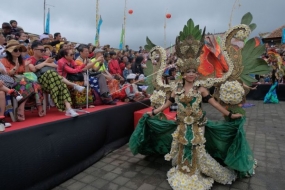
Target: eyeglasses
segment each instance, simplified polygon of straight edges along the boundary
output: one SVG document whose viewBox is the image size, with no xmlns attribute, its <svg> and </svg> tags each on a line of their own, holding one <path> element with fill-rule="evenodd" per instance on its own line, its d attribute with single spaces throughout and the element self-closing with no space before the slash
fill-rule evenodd
<svg viewBox="0 0 285 190">
<path fill-rule="evenodd" d="M 44 49 L 36 49 L 34 50 L 38 50 L 42 53 L 47 51 Z"/>
<path fill-rule="evenodd" d="M 22 50 L 20 49 L 14 49 L 13 52 L 17 53 L 18 52 L 22 52 Z"/>
</svg>

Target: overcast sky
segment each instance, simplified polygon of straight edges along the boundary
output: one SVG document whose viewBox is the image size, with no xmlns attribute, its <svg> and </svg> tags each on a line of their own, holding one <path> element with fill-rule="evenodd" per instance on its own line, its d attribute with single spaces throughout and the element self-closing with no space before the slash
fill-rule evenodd
<svg viewBox="0 0 285 190">
<path fill-rule="evenodd" d="M 141 45 L 145 45 L 145 39 L 147 35 L 155 44 L 164 46 L 164 21 L 166 10 L 173 16 L 167 20 L 167 42 L 168 46 L 175 41 L 175 38 L 189 18 L 193 19 L 195 24 L 199 24 L 202 27 L 206 26 L 206 32 L 215 33 L 227 30 L 230 21 L 230 17 L 235 0 L 127 0 L 127 10 L 132 9 L 133 15 L 127 14 L 126 35 L 126 42 L 131 48 L 136 50 Z M 96 0 L 46 0 L 47 4 L 54 5 L 51 9 L 50 33 L 61 32 L 62 36 L 71 41 L 83 43 L 94 43 L 94 38 L 96 30 Z M 250 11 L 253 15 L 253 22 L 258 25 L 252 36 L 256 36 L 261 32 L 269 32 L 285 24 L 284 15 L 285 0 L 240 0 L 241 6 L 236 8 L 233 13 L 232 25 L 240 24 L 241 16 Z M 44 0 L 10 0 L 1 2 L 0 18 L 2 22 L 8 22 L 12 19 L 17 20 L 19 26 L 23 27 L 25 31 L 38 34 L 43 34 L 43 4 Z M 101 27 L 100 40 L 100 45 L 109 44 L 117 49 L 119 45 L 121 30 L 123 22 L 124 6 L 126 0 L 100 0 L 100 13 L 104 22 Z"/>
</svg>

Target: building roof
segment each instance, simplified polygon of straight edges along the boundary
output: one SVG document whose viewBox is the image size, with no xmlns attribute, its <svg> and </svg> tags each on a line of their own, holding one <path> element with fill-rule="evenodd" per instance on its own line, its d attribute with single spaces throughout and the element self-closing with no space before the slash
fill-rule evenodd
<svg viewBox="0 0 285 190">
<path fill-rule="evenodd" d="M 282 29 L 285 28 L 285 25 L 282 26 L 272 31 L 269 35 L 261 36 L 263 38 L 281 38 L 282 36 Z"/>
</svg>

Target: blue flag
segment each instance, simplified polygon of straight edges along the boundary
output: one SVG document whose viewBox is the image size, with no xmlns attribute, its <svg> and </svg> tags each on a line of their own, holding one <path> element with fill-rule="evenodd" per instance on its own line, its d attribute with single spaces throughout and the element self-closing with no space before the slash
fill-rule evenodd
<svg viewBox="0 0 285 190">
<path fill-rule="evenodd" d="M 124 30 L 123 25 L 122 28 L 120 41 L 119 48 L 121 51 L 123 48 L 123 44 L 124 36 L 125 34 L 123 33 L 125 33 Z"/>
<path fill-rule="evenodd" d="M 95 46 L 98 46 L 99 45 L 99 41 L 100 29 L 103 21 L 101 16 L 100 14 L 100 19 L 99 19 L 97 28 L 96 29 L 95 44 Z"/>
<path fill-rule="evenodd" d="M 50 9 L 48 9 L 47 18 L 46 17 L 45 31 L 44 32 L 48 34 L 50 33 Z"/>
<path fill-rule="evenodd" d="M 282 38 L 281 43 L 284 44 L 285 44 L 285 28 L 283 28 L 282 31 Z"/>
</svg>

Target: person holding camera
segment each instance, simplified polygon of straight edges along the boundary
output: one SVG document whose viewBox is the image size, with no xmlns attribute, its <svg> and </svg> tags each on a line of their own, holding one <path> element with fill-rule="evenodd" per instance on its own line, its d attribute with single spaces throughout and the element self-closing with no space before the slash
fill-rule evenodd
<svg viewBox="0 0 285 190">
<path fill-rule="evenodd" d="M 105 51 L 101 49 L 94 49 L 95 57 L 93 61 L 93 65 L 94 65 L 91 72 L 89 72 L 89 81 L 90 87 L 95 94 L 94 94 L 95 98 L 97 94 L 100 94 L 100 97 L 103 102 L 103 104 L 110 105 L 115 105 L 116 103 L 112 100 L 105 76 L 104 77 L 105 72 L 101 72 L 100 69 L 104 67 L 104 60 L 102 54 Z M 77 48 L 80 54 L 78 58 L 75 61 L 77 65 L 87 64 L 91 62 L 90 61 L 88 57 L 89 55 L 89 50 L 87 45 L 81 45 Z"/>
<path fill-rule="evenodd" d="M 73 50 L 62 49 L 59 53 L 60 58 L 58 61 L 58 65 L 57 70 L 58 74 L 62 76 L 68 80 L 78 85 L 83 86 L 84 84 L 84 77 L 83 72 L 84 72 L 93 67 L 93 63 L 83 64 L 79 66 L 77 65 L 73 59 L 74 54 Z M 86 93 L 87 93 L 86 89 L 81 92 L 79 92 L 73 89 L 74 88 L 69 88 L 70 93 L 71 95 L 72 103 L 74 108 L 82 108 L 86 106 Z M 88 101 L 89 105 L 93 103 L 93 100 L 91 91 L 89 91 L 88 94 Z"/>
</svg>

